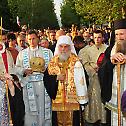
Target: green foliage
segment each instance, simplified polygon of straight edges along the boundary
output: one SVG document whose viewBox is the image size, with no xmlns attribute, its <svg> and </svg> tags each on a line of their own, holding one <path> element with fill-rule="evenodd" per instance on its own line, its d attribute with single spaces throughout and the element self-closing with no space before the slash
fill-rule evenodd
<svg viewBox="0 0 126 126">
<path fill-rule="evenodd" d="M 1 0 L 0 3 L 0 18 L 1 16 L 3 21 L 1 22 L 3 22 L 3 26 L 5 29 L 9 29 L 10 27 L 9 23 L 10 25 L 10 12 L 8 7 L 8 3 L 7 0 Z"/>
<path fill-rule="evenodd" d="M 84 22 L 86 22 L 85 24 L 93 23 L 98 24 L 102 24 L 106 22 L 111 22 L 116 19 L 124 18 L 126 15 L 126 0 L 64 0 L 63 4 L 61 7 L 61 21 L 63 26 L 67 27 L 71 27 L 72 24 L 77 24 L 75 25 L 84 24 Z M 49 27 L 52 28 L 52 27 L 56 28 L 58 27 L 58 23 L 55 12 L 54 11 L 54 5 L 53 0 L 1 0 L 0 3 L 0 14 L 3 18 L 3 23 L 5 27 L 5 28 L 9 28 L 12 24 L 16 23 L 16 18 L 18 15 L 22 26 L 24 24 L 28 25 L 29 23 L 30 28 L 45 28 Z"/>
<path fill-rule="evenodd" d="M 79 25 L 80 23 L 80 16 L 76 13 L 74 5 L 75 5 L 74 1 L 72 0 L 65 0 L 62 6 L 61 7 L 61 22 L 64 27 L 71 27 L 73 23 L 74 24 Z"/>
<path fill-rule="evenodd" d="M 50 27 L 58 27 L 58 23 L 55 12 L 54 11 L 54 5 L 52 0 L 8 0 L 9 8 L 10 6 L 10 11 L 12 15 L 13 22 L 16 22 L 16 17 L 19 16 L 20 21 L 22 25 L 24 24 L 28 25 L 29 23 L 30 28 L 42 28 L 42 27 L 44 28 L 49 26 Z"/>
<path fill-rule="evenodd" d="M 102 23 L 112 21 L 116 19 L 122 18 L 122 15 L 124 15 L 125 15 L 125 12 L 122 14 L 122 8 L 124 8 L 125 11 L 125 9 L 126 4 L 126 0 L 75 0 L 75 9 L 77 13 L 85 19 L 89 19 L 87 20 L 92 21 L 97 24 L 104 24 Z"/>
<path fill-rule="evenodd" d="M 56 15 L 54 11 L 54 3 L 53 5 L 52 1 L 48 0 L 42 1 L 43 0 L 38 0 L 38 1 L 34 6 L 33 14 L 32 18 L 33 16 L 33 22 L 35 23 L 31 24 L 35 27 L 37 27 L 38 22 L 39 23 L 41 27 L 47 27 L 45 28 L 50 27 L 56 27 L 54 28 L 58 27 L 58 22 L 56 18 Z"/>
</svg>

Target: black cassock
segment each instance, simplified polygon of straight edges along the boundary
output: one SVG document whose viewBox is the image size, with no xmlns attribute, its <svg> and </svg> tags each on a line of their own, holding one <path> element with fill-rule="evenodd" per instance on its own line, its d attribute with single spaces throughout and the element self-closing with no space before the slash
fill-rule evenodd
<svg viewBox="0 0 126 126">
<path fill-rule="evenodd" d="M 110 60 L 110 56 L 112 48 L 111 46 L 107 48 L 105 52 L 104 58 L 100 67 L 98 71 L 98 75 L 100 83 L 101 89 L 101 95 L 102 101 L 105 105 L 105 102 L 109 102 L 111 100 L 112 92 L 112 88 L 113 74 L 113 70 L 114 66 L 111 62 Z M 106 108 L 107 112 L 107 118 L 106 116 L 107 120 L 107 123 L 110 124 L 111 122 L 111 111 L 107 109 Z"/>
<path fill-rule="evenodd" d="M 13 96 L 11 96 L 9 89 L 8 91 L 10 106 L 11 114 L 12 118 L 13 126 L 23 126 L 24 124 L 25 107 L 23 99 L 23 91 L 21 86 L 20 83 L 16 83 L 16 85 L 14 81 L 14 83 L 15 91 L 15 95 Z M 15 81 L 19 82 L 19 80 L 17 76 L 12 74 L 11 76 L 12 76 L 14 80 Z"/>
<path fill-rule="evenodd" d="M 103 103 L 107 102 L 111 99 L 112 91 L 112 87 L 113 75 L 113 71 L 114 65 L 111 63 L 110 59 L 110 55 L 112 48 L 113 47 L 108 47 L 105 52 L 105 55 L 101 65 L 98 71 L 98 75 L 100 83 L 101 89 L 101 95 Z"/>
</svg>

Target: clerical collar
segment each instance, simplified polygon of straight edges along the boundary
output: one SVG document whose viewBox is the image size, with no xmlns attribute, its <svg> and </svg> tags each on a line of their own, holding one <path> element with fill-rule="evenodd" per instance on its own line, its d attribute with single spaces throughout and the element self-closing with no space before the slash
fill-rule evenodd
<svg viewBox="0 0 126 126">
<path fill-rule="evenodd" d="M 39 47 L 38 46 L 35 48 L 30 48 L 31 51 L 35 51 L 38 50 Z"/>
</svg>

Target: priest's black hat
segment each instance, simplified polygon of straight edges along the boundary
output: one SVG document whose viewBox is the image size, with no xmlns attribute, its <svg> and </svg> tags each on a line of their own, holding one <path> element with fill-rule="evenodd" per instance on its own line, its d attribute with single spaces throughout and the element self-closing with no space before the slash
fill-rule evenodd
<svg viewBox="0 0 126 126">
<path fill-rule="evenodd" d="M 126 19 L 121 19 L 119 20 L 115 20 L 114 23 L 114 30 L 121 29 L 126 29 Z"/>
</svg>

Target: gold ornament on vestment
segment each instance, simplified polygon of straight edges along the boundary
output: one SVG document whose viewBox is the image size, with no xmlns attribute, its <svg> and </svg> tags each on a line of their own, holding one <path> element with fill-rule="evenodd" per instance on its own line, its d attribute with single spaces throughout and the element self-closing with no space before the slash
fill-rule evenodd
<svg viewBox="0 0 126 126">
<path fill-rule="evenodd" d="M 34 57 L 30 59 L 30 68 L 31 68 L 33 72 L 44 72 L 45 70 L 45 60 L 41 57 Z"/>
</svg>

